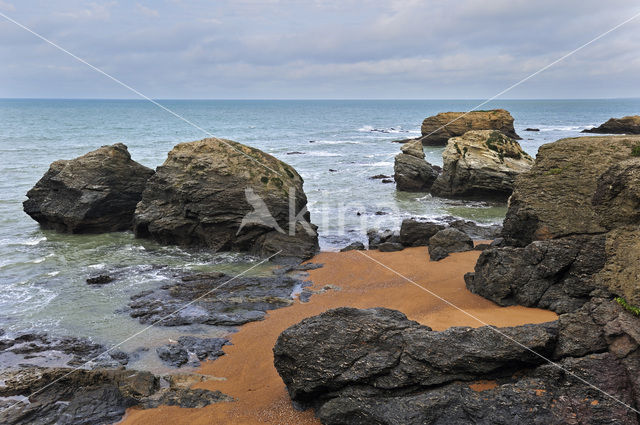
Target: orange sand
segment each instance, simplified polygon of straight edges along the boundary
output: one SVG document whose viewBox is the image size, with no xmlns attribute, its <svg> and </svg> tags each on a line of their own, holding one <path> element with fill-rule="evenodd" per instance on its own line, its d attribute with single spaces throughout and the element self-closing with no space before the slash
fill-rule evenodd
<svg viewBox="0 0 640 425">
<path fill-rule="evenodd" d="M 384 307 L 400 310 L 410 318 L 440 331 L 452 326 L 483 326 L 479 322 L 417 287 L 358 252 L 342 252 L 320 253 L 312 262 L 324 263 L 324 267 L 310 272 L 314 290 L 320 290 L 326 285 L 334 285 L 340 288 L 313 295 L 308 303 L 295 302 L 292 306 L 269 312 L 266 320 L 243 325 L 238 333 L 232 335 L 232 346 L 225 347 L 226 355 L 213 362 L 204 363 L 200 370 L 203 374 L 227 378 L 223 381 L 212 380 L 200 383 L 194 387 L 218 390 L 235 398 L 236 402 L 214 404 L 201 409 L 184 409 L 164 406 L 156 409 L 144 410 L 130 409 L 122 423 L 145 425 L 211 424 L 242 425 L 252 424 L 297 425 L 319 424 L 312 411 L 298 412 L 292 408 L 284 385 L 273 365 L 272 349 L 278 336 L 283 330 L 307 317 L 316 315 L 328 309 L 343 306 L 363 308 Z M 462 275 L 472 270 L 479 254 L 475 251 L 455 254 L 439 262 L 429 262 L 427 248 L 419 247 L 397 252 L 383 253 L 375 251 L 364 251 L 368 255 L 430 290 L 487 323 L 498 326 L 510 326 L 551 321 L 558 317 L 552 312 L 518 306 L 502 308 L 479 296 L 470 293 L 465 287 Z"/>
</svg>

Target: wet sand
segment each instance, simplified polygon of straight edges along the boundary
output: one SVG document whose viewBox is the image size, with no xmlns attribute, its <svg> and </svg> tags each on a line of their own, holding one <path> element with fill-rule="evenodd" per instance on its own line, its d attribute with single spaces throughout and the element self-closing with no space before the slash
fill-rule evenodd
<svg viewBox="0 0 640 425">
<path fill-rule="evenodd" d="M 221 391 L 235 398 L 237 402 L 216 404 L 200 409 L 183 409 L 175 407 L 163 407 L 147 410 L 130 409 L 122 423 L 143 425 L 213 424 L 238 425 L 243 424 L 300 425 L 320 424 L 311 411 L 299 412 L 293 409 L 283 383 L 273 365 L 272 349 L 278 336 L 283 330 L 305 318 L 336 307 L 349 306 L 361 308 L 384 307 L 400 310 L 412 319 L 440 331 L 452 326 L 466 326 L 479 327 L 483 324 L 423 290 L 356 251 L 341 253 L 336 252 L 320 253 L 311 262 L 323 263 L 325 267 L 309 272 L 314 285 L 310 288 L 318 291 L 328 285 L 339 287 L 312 296 L 308 303 L 295 302 L 292 306 L 270 312 L 264 321 L 250 323 L 241 327 L 239 332 L 232 336 L 232 346 L 225 347 L 226 355 L 213 362 L 204 363 L 200 370 L 203 374 L 226 378 L 223 382 L 214 380 L 199 383 L 195 387 Z M 455 254 L 439 262 L 429 262 L 427 248 L 419 247 L 397 252 L 383 253 L 375 251 L 362 252 L 489 324 L 499 326 L 511 326 L 555 320 L 557 316 L 553 312 L 516 306 L 512 307 L 500 307 L 482 297 L 472 294 L 466 289 L 463 278 L 465 273 L 472 271 L 480 252 L 476 251 Z M 474 383 L 479 391 L 491 387 L 491 383 Z"/>
</svg>

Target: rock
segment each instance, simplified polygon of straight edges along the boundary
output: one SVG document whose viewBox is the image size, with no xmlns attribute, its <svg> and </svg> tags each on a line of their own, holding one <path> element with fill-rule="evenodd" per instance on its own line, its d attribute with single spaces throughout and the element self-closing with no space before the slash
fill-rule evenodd
<svg viewBox="0 0 640 425">
<path fill-rule="evenodd" d="M 313 408 L 323 424 L 370 424 L 417 425 L 450 423 L 471 424 L 545 423 L 638 424 L 638 417 L 621 402 L 635 409 L 638 401 L 634 394 L 639 380 L 634 363 L 640 337 L 637 316 L 631 324 L 622 311 L 608 300 L 601 299 L 583 307 L 580 312 L 561 316 L 558 322 L 503 328 L 451 328 L 439 333 L 409 320 L 400 312 L 380 308 L 365 310 L 338 308 L 307 319 L 283 331 L 274 348 L 274 365 L 285 383 L 291 399 L 302 408 Z M 580 334 L 592 337 L 591 345 L 573 346 L 568 339 Z M 606 351 L 605 339 L 610 347 L 621 347 L 621 357 Z M 473 388 L 477 382 L 490 382 L 484 389 Z M 588 334 L 595 325 L 600 327 L 600 332 Z M 610 332 L 602 331 L 605 322 L 610 324 Z M 553 358 L 558 366 L 547 363 L 546 358 Z"/>
<path fill-rule="evenodd" d="M 382 179 L 381 182 L 385 184 L 387 184 L 394 183 L 394 180 L 392 179 Z"/>
<path fill-rule="evenodd" d="M 428 245 L 429 239 L 439 231 L 444 229 L 445 226 L 437 223 L 420 221 L 413 219 L 406 219 L 402 221 L 400 232 L 400 242 L 405 246 L 411 247 Z"/>
<path fill-rule="evenodd" d="M 4 371 L 0 374 L 0 378 L 4 384 L 0 389 L 0 397 L 28 397 L 28 403 L 18 402 L 14 399 L 3 399 L 0 403 L 0 422 L 7 425 L 30 424 L 39 425 L 54 424 L 66 424 L 70 425 L 115 423 L 121 420 L 127 408 L 137 406 L 143 408 L 157 407 L 162 404 L 186 407 L 203 407 L 214 402 L 231 401 L 230 397 L 216 391 L 184 389 L 162 384 L 163 379 L 146 372 L 120 369 L 78 370 L 63 368 L 24 368 L 26 369 Z"/>
<path fill-rule="evenodd" d="M 203 247 L 219 251 L 246 251 L 266 256 L 282 251 L 278 256 L 309 258 L 318 250 L 316 227 L 308 223 L 310 215 L 306 211 L 307 199 L 302 187 L 304 181 L 293 168 L 281 161 L 259 150 L 231 141 L 213 138 L 176 145 L 148 183 L 135 212 L 134 229 L 136 236 L 151 238 L 161 243 Z M 290 207 L 294 214 L 290 217 Z"/>
<path fill-rule="evenodd" d="M 516 182 L 504 223 L 503 235 L 509 245 L 525 246 L 535 240 L 543 240 L 578 234 L 596 234 L 605 232 L 616 226 L 631 222 L 624 217 L 620 222 L 620 216 L 610 208 L 626 205 L 622 214 L 627 217 L 634 203 L 632 190 L 623 189 L 620 182 L 614 184 L 610 192 L 607 188 L 616 179 L 633 179 L 633 168 L 640 164 L 640 158 L 631 157 L 632 147 L 640 143 L 640 136 L 601 136 L 564 139 L 540 147 L 534 164 L 530 171 L 520 175 Z"/>
<path fill-rule="evenodd" d="M 177 326 L 195 324 L 203 324 L 223 326 L 235 326 L 264 319 L 266 311 L 288 306 L 293 302 L 294 289 L 311 285 L 310 281 L 301 281 L 293 277 L 281 275 L 270 277 L 234 277 L 220 273 L 216 274 L 187 276 L 181 280 L 169 283 L 154 291 L 146 291 L 133 296 L 129 306 L 131 310 L 130 315 L 144 324 L 155 324 L 161 326 Z M 190 303 L 187 308 L 183 308 L 186 303 Z"/>
<path fill-rule="evenodd" d="M 229 340 L 225 338 L 200 338 L 189 336 L 181 336 L 175 344 L 169 344 L 155 348 L 160 359 L 165 363 L 174 367 L 179 367 L 189 363 L 189 366 L 194 367 L 200 366 L 200 361 L 205 360 L 214 360 L 225 354 L 222 350 L 223 346 L 229 344 Z M 191 356 L 194 359 L 190 362 Z"/>
<path fill-rule="evenodd" d="M 380 174 L 376 175 L 369 177 L 369 179 L 386 179 L 390 178 L 390 176 L 383 174 Z"/>
<path fill-rule="evenodd" d="M 516 305 L 545 308 L 560 313 L 574 311 L 589 300 L 591 292 L 599 286 L 595 276 L 603 267 L 605 260 L 605 239 L 602 235 L 588 236 L 583 235 L 564 238 L 557 240 L 537 241 L 524 248 L 506 247 L 489 249 L 482 252 L 475 266 L 475 273 L 465 276 L 466 285 L 469 290 L 503 306 Z"/>
<path fill-rule="evenodd" d="M 460 136 L 471 130 L 496 130 L 513 139 L 521 139 L 516 133 L 513 126 L 513 118 L 507 110 L 500 109 L 485 111 L 472 111 L 467 113 L 459 112 L 451 112 L 441 113 L 427 118 L 423 121 L 421 129 L 422 136 L 419 140 L 425 145 L 432 146 L 445 146 L 450 138 Z"/>
<path fill-rule="evenodd" d="M 385 242 L 378 245 L 378 250 L 381 252 L 391 252 L 400 251 L 404 249 L 405 247 L 401 243 L 393 242 Z"/>
<path fill-rule="evenodd" d="M 287 155 L 301 155 L 306 153 L 304 152 L 295 151 L 291 152 L 287 152 Z"/>
<path fill-rule="evenodd" d="M 126 146 L 122 142 L 109 146 L 105 146 L 72 160 L 60 160 L 53 162 L 45 174 L 27 194 L 27 199 L 23 204 L 24 211 L 40 224 L 44 228 L 69 233 L 95 233 L 127 230 L 131 228 L 135 208 L 141 197 L 147 181 L 154 174 L 152 170 L 132 160 Z"/>
<path fill-rule="evenodd" d="M 365 248 L 364 244 L 362 242 L 356 241 L 357 242 L 353 242 L 340 250 L 342 252 L 350 251 L 355 250 L 364 250 Z"/>
<path fill-rule="evenodd" d="M 537 128 L 526 128 L 525 131 L 532 132 L 538 132 L 541 130 Z"/>
<path fill-rule="evenodd" d="M 411 192 L 427 192 L 439 174 L 434 169 L 424 158 L 425 156 L 420 141 L 414 142 L 410 142 L 402 146 L 402 152 L 395 157 L 394 170 L 394 178 L 397 185 L 397 190 Z"/>
<path fill-rule="evenodd" d="M 461 136 L 452 138 L 448 141 L 447 146 L 442 155 L 444 164 L 442 174 L 439 175 L 431 188 L 431 193 L 436 196 L 451 198 L 480 199 L 490 199 L 505 200 L 511 195 L 516 177 L 530 169 L 533 163 L 533 159 L 521 149 L 520 145 L 514 140 L 495 130 L 477 130 L 468 132 Z"/>
<path fill-rule="evenodd" d="M 399 232 L 395 232 L 391 230 L 387 230 L 369 229 L 367 232 L 368 242 L 368 246 L 370 250 L 377 249 L 380 244 L 387 242 L 400 243 L 400 236 Z"/>
<path fill-rule="evenodd" d="M 490 240 L 496 239 L 501 235 L 502 229 L 502 225 L 479 225 L 473 221 L 459 220 L 455 220 L 449 223 L 449 226 L 455 228 L 468 235 L 473 239 Z"/>
<path fill-rule="evenodd" d="M 429 239 L 429 252 L 431 260 L 438 261 L 446 257 L 451 253 L 473 250 L 473 241 L 468 235 L 454 228 L 447 228 L 438 232 Z"/>
<path fill-rule="evenodd" d="M 93 285 L 101 285 L 106 284 L 111 282 L 115 279 L 114 278 L 108 275 L 99 275 L 94 277 L 88 278 L 86 279 L 86 283 Z"/>
<path fill-rule="evenodd" d="M 632 116 L 628 116 L 621 118 L 612 118 L 599 126 L 590 129 L 586 129 L 581 132 L 586 133 L 615 134 L 640 134 L 640 116 L 636 115 Z"/>
</svg>

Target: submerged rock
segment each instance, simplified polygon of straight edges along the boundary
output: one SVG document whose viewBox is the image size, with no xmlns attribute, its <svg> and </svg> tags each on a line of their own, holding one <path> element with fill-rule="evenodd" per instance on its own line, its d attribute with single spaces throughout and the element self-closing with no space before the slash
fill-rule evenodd
<svg viewBox="0 0 640 425">
<path fill-rule="evenodd" d="M 295 289 L 312 284 L 288 276 L 258 277 L 235 277 L 219 273 L 188 276 L 179 281 L 165 285 L 154 291 L 146 291 L 132 297 L 132 301 L 129 305 L 131 309 L 130 315 L 145 324 L 153 324 L 161 326 L 177 326 L 193 324 L 203 324 L 225 326 L 234 326 L 264 319 L 266 311 L 287 306 L 292 303 Z"/>
<path fill-rule="evenodd" d="M 516 133 L 513 126 L 513 118 L 508 111 L 501 109 L 494 110 L 463 112 L 449 112 L 441 113 L 427 118 L 423 121 L 421 129 L 422 136 L 420 139 L 424 145 L 435 146 L 445 146 L 450 138 L 460 136 L 471 130 L 496 130 L 513 139 L 521 139 Z"/>
<path fill-rule="evenodd" d="M 303 180 L 292 167 L 259 150 L 228 140 L 211 138 L 176 145 L 148 183 L 135 213 L 134 226 L 136 236 L 152 238 L 162 243 L 206 247 L 216 250 L 248 251 L 265 257 L 280 252 L 279 256 L 307 259 L 319 251 L 316 228 L 308 222 L 310 217 L 306 209 L 307 199 L 303 189 Z"/>
<path fill-rule="evenodd" d="M 640 134 L 640 116 L 636 115 L 632 116 L 628 116 L 621 118 L 612 118 L 599 126 L 590 129 L 586 129 L 581 132 L 586 133 L 615 134 Z"/>
<path fill-rule="evenodd" d="M 105 146 L 72 160 L 60 160 L 53 162 L 45 174 L 27 194 L 27 199 L 23 204 L 24 211 L 40 224 L 44 228 L 69 233 L 94 233 L 120 231 L 131 229 L 136 205 L 140 200 L 147 181 L 153 174 L 152 170 L 132 160 L 126 146 L 122 142 L 109 146 Z"/>
<path fill-rule="evenodd" d="M 429 239 L 429 251 L 430 259 L 434 261 L 438 261 L 445 258 L 451 253 L 468 251 L 473 249 L 473 241 L 468 235 L 454 228 L 447 228 L 438 232 Z"/>
<path fill-rule="evenodd" d="M 431 193 L 436 196 L 452 198 L 481 199 L 490 199 L 505 200 L 511 195 L 516 177 L 530 169 L 533 164 L 533 159 L 521 149 L 520 145 L 514 140 L 495 130 L 479 130 L 467 132 L 462 136 L 449 139 L 447 146 L 442 155 L 444 164 L 443 171 L 438 177 L 431 188 Z"/>
<path fill-rule="evenodd" d="M 404 144 L 401 148 L 402 152 L 395 157 L 394 168 L 394 177 L 396 184 L 397 190 L 409 192 L 428 192 L 431 186 L 438 176 L 438 172 L 425 159 L 422 145 L 420 141 L 415 141 Z"/>
</svg>

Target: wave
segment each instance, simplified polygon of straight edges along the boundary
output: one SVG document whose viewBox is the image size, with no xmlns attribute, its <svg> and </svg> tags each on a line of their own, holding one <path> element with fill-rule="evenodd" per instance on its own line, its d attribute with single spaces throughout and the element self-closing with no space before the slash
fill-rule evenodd
<svg viewBox="0 0 640 425">
<path fill-rule="evenodd" d="M 339 157 L 343 155 L 339 154 L 330 152 L 322 151 L 311 151 L 306 154 L 310 156 L 329 157 Z"/>
<path fill-rule="evenodd" d="M 404 129 L 400 126 L 396 127 L 380 128 L 376 128 L 372 126 L 366 125 L 356 131 L 363 132 L 368 132 L 388 134 L 410 133 L 411 134 L 421 134 L 421 130 L 412 130 Z"/>
<path fill-rule="evenodd" d="M 358 145 L 364 143 L 360 141 L 352 141 L 332 140 L 316 140 L 313 142 L 317 144 L 334 145 L 354 144 Z"/>
<path fill-rule="evenodd" d="M 542 132 L 557 131 L 580 131 L 586 128 L 590 128 L 593 126 L 587 125 L 588 126 L 580 125 L 571 125 L 565 126 L 559 125 L 561 126 L 539 126 L 534 128 L 540 128 L 538 129 Z"/>
</svg>

